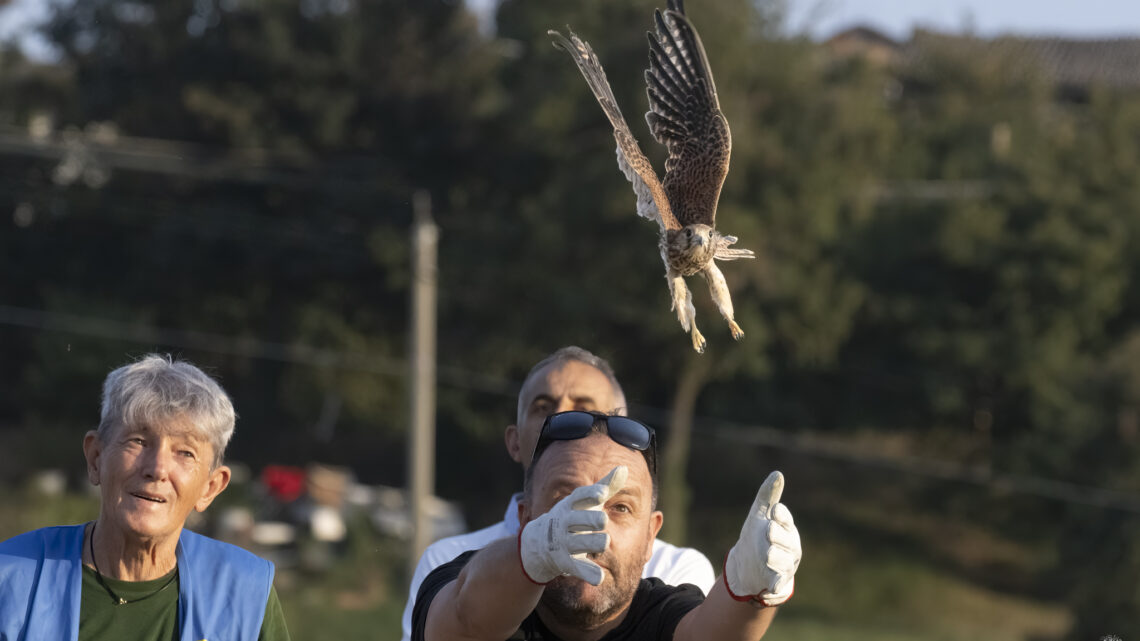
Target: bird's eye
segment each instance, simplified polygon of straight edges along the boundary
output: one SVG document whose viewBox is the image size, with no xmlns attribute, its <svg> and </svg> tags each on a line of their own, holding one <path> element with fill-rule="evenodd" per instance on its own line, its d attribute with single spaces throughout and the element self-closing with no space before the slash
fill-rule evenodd
<svg viewBox="0 0 1140 641">
<path fill-rule="evenodd" d="M 692 235 L 692 230 L 691 228 L 687 228 L 685 229 L 686 237 L 691 237 Z"/>
</svg>

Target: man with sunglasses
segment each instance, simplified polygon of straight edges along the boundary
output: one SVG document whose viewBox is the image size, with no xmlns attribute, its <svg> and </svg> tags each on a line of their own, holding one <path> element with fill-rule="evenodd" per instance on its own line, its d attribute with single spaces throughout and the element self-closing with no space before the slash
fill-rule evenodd
<svg viewBox="0 0 1140 641">
<path fill-rule="evenodd" d="M 775 607 L 790 598 L 801 554 L 800 541 L 789 510 L 779 502 L 784 477 L 774 471 L 761 486 L 736 543 L 726 557 L 724 573 L 706 597 L 693 585 L 669 586 L 656 579 L 640 579 L 641 569 L 651 555 L 653 540 L 663 521 L 656 508 L 656 447 L 653 430 L 631 419 L 573 410 L 553 415 L 544 424 L 525 478 L 519 516 L 523 526 L 515 539 L 501 539 L 477 551 L 467 552 L 434 570 L 422 584 L 413 613 L 413 641 L 472 640 L 586 641 L 755 640 L 763 636 L 774 617 Z"/>
<path fill-rule="evenodd" d="M 536 364 L 527 375 L 519 392 L 516 422 L 505 429 L 505 443 L 508 454 L 526 470 L 530 467 L 532 455 L 545 420 L 552 414 L 569 410 L 580 410 L 624 415 L 626 411 L 625 396 L 609 362 L 578 346 L 567 346 L 556 351 Z M 440 540 L 429 546 L 419 561 L 412 579 L 402 622 L 404 641 L 411 639 L 411 620 L 414 602 L 422 581 L 434 569 L 467 551 L 479 549 L 500 538 L 516 536 L 519 530 L 518 505 L 521 493 L 510 498 L 503 521 L 481 530 Z M 654 539 L 651 558 L 643 570 L 643 577 L 656 577 L 671 585 L 694 584 L 707 594 L 715 582 L 715 573 L 709 560 L 696 549 L 679 547 Z"/>
</svg>

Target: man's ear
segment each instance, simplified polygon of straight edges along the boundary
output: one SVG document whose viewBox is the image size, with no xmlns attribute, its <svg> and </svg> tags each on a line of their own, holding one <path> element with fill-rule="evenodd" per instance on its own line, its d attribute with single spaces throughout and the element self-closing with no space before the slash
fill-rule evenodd
<svg viewBox="0 0 1140 641">
<path fill-rule="evenodd" d="M 663 524 L 663 513 L 656 509 L 651 515 L 649 525 L 649 534 L 647 546 L 645 552 L 644 562 L 648 563 L 653 553 L 653 544 Z"/>
<path fill-rule="evenodd" d="M 195 509 L 199 512 L 204 511 L 221 492 L 227 487 L 231 477 L 231 470 L 228 466 L 222 465 L 210 472 L 210 477 L 203 491 L 202 495 L 195 504 Z"/>
<path fill-rule="evenodd" d="M 87 474 L 89 482 L 97 487 L 100 483 L 99 471 L 101 462 L 100 458 L 102 452 L 103 446 L 96 431 L 90 430 L 85 434 L 83 442 L 83 450 L 86 461 Z"/>
<path fill-rule="evenodd" d="M 517 463 L 522 463 L 521 454 L 521 445 L 518 425 L 512 424 L 505 427 L 504 438 L 506 448 L 510 457 Z"/>
</svg>

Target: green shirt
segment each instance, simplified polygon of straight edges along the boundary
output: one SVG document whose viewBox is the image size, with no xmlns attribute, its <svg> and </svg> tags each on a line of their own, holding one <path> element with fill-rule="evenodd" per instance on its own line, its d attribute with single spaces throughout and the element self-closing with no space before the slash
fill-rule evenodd
<svg viewBox="0 0 1140 641">
<path fill-rule="evenodd" d="M 168 587 L 157 592 L 170 578 L 172 573 L 151 581 L 131 582 L 102 577 L 113 592 L 129 602 L 117 606 L 108 592 L 99 582 L 93 569 L 84 566 L 83 570 L 78 641 L 179 641 L 178 620 L 178 579 L 174 580 Z M 291 641 L 275 588 L 271 588 L 258 641 Z"/>
</svg>

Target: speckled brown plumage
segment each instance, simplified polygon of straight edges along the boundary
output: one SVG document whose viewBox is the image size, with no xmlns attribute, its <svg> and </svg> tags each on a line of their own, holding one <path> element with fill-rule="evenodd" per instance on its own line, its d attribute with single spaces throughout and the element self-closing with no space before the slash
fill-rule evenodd
<svg viewBox="0 0 1140 641">
<path fill-rule="evenodd" d="M 650 66 L 645 73 L 650 109 L 645 118 L 655 139 L 668 149 L 664 180 L 660 179 L 639 147 L 621 113 L 603 69 L 591 47 L 570 30 L 568 38 L 555 31 L 548 32 L 554 39 L 554 45 L 570 53 L 613 127 L 619 168 L 631 183 L 637 196 L 637 214 L 659 222 L 659 251 L 664 262 L 674 310 L 682 327 L 691 334 L 693 348 L 702 353 L 706 342 L 695 324 L 695 309 L 683 277 L 700 274 L 707 280 L 712 298 L 738 341 L 744 333 L 736 324 L 729 289 L 715 261 L 755 257 L 750 250 L 730 248 L 737 238 L 720 234 L 715 228 L 716 205 L 729 167 L 731 136 L 727 121 L 720 110 L 715 85 L 700 38 L 685 15 L 682 0 L 669 0 L 667 11 L 655 11 L 655 32 L 648 33 Z"/>
</svg>

